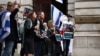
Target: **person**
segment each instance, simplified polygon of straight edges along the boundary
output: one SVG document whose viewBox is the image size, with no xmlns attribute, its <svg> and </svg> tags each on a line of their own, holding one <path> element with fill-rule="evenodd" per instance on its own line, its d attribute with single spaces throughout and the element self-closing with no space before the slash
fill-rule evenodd
<svg viewBox="0 0 100 56">
<path fill-rule="evenodd" d="M 35 11 L 32 12 L 28 15 L 28 19 L 25 21 L 25 31 L 24 34 L 25 36 L 24 36 L 24 46 L 23 46 L 24 47 L 25 56 L 34 56 L 34 38 L 35 38 L 35 32 L 34 32 L 35 27 L 34 27 L 34 24 L 37 17 L 37 15 Z M 29 22 L 31 22 L 30 24 Z M 29 24 L 28 23 L 29 23 Z"/>
<path fill-rule="evenodd" d="M 36 36 L 34 42 L 35 40 L 35 56 L 43 56 L 43 46 L 44 38 L 43 38 L 40 36 Z M 43 22 L 45 15 L 43 11 L 40 11 L 38 17 L 38 18 L 35 24 L 35 29 L 40 31 L 40 35 L 41 34 L 43 33 L 41 32 L 45 30 L 43 24 Z"/>
<path fill-rule="evenodd" d="M 0 18 L 2 13 L 4 11 L 4 7 L 0 6 Z M 0 56 L 1 56 L 2 48 L 2 43 L 0 43 Z M 0 30 L 1 28 L 1 17 L 0 19 Z"/>
<path fill-rule="evenodd" d="M 74 18 L 71 15 L 67 15 L 68 16 L 68 20 L 67 20 L 67 32 L 73 32 L 74 35 L 74 25 L 75 25 L 75 21 L 74 21 Z M 69 55 L 69 51 L 70 51 L 69 47 L 70 48 L 70 45 L 72 45 L 73 40 L 72 39 L 70 40 L 70 39 L 66 39 L 63 41 L 64 42 L 64 55 L 67 56 Z M 72 36 L 72 38 L 75 36 Z M 71 48 L 73 47 L 71 46 Z M 72 55 L 70 54 L 70 55 Z M 71 43 L 70 43 L 71 42 Z M 71 50 L 72 50 L 72 49 Z M 71 51 L 72 52 L 72 51 Z"/>
<path fill-rule="evenodd" d="M 8 39 L 8 37 L 6 41 L 9 40 L 10 38 L 12 38 L 12 40 L 11 41 L 14 41 L 14 45 L 13 45 L 12 53 L 11 53 L 11 56 L 14 56 L 15 50 L 17 48 L 17 42 L 18 42 L 19 38 L 18 38 L 18 31 L 17 31 L 17 19 L 16 19 L 16 15 L 18 12 L 20 7 L 20 4 L 17 4 L 16 0 L 13 4 L 14 4 L 14 10 L 11 12 L 11 16 L 10 16 L 12 20 L 11 20 L 11 33 Z M 13 39 L 15 37 L 15 39 Z M 15 36 L 16 36 L 16 37 Z"/>
<path fill-rule="evenodd" d="M 14 9 L 13 4 L 14 3 L 8 2 L 7 7 L 7 11 L 6 9 L 3 13 L 2 11 L 2 17 L 1 18 L 2 22 L 1 26 L 1 30 L 0 34 L 1 32 L 0 37 L 0 42 L 3 42 L 5 39 L 6 38 L 10 35 L 11 31 L 10 24 L 10 19 L 11 11 L 13 11 L 13 7 Z M 1 55 L 2 56 L 9 56 L 11 52 L 10 47 L 11 45 L 12 47 L 12 43 L 10 42 L 6 43 L 8 42 L 5 43 L 5 48 L 3 53 L 5 54 Z M 8 47 L 8 48 L 7 49 L 7 47 Z"/>
<path fill-rule="evenodd" d="M 7 7 L 7 11 L 9 11 L 9 15 L 10 13 L 9 17 L 5 17 L 5 18 L 9 18 L 10 21 L 9 24 L 6 25 L 9 25 L 10 29 L 9 32 L 10 30 L 9 36 L 8 34 L 4 40 L 5 42 L 4 52 L 3 50 L 2 56 L 10 56 L 11 55 L 14 44 L 14 41 L 17 41 L 18 39 L 17 26 L 15 18 L 15 16 L 19 10 L 18 9 L 17 7 L 15 10 L 15 6 L 14 3 L 10 2 L 8 2 Z"/>
<path fill-rule="evenodd" d="M 69 15 L 68 16 L 68 23 L 70 32 L 73 32 L 72 39 L 70 39 L 69 48 L 68 55 L 71 56 L 72 54 L 73 49 L 73 45 L 74 33 L 75 24 L 75 20 L 73 16 Z"/>
<path fill-rule="evenodd" d="M 56 56 L 55 53 L 55 48 L 56 42 L 54 30 L 53 21 L 51 20 L 48 21 L 48 26 L 47 35 L 49 39 L 48 50 L 48 56 Z"/>
<path fill-rule="evenodd" d="M 25 9 L 24 14 L 23 14 L 23 19 L 19 19 L 18 24 L 19 25 L 19 37 L 20 37 L 20 40 L 19 41 L 21 43 L 21 45 L 17 45 L 20 46 L 21 48 L 19 48 L 19 51 L 20 51 L 20 56 L 24 56 L 25 55 L 24 38 L 25 37 L 25 29 L 27 29 L 27 28 L 30 29 L 30 26 L 34 25 L 32 24 L 32 19 L 34 19 L 34 18 L 32 18 L 33 15 L 32 14 L 36 13 L 36 12 L 30 9 L 28 9 L 29 10 Z M 28 27 L 26 27 L 27 25 Z M 25 23 L 25 22 L 27 22 Z M 30 18 L 31 17 L 31 18 Z M 33 54 L 32 55 L 33 55 Z"/>
<path fill-rule="evenodd" d="M 0 6 L 0 15 L 3 10 L 4 12 L 4 7 L 2 6 Z"/>
</svg>

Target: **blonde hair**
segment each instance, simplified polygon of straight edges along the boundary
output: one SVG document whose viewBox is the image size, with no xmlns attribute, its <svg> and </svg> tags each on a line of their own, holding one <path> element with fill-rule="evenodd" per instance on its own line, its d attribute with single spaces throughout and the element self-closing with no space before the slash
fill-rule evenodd
<svg viewBox="0 0 100 56">
<path fill-rule="evenodd" d="M 48 23 L 48 28 L 52 28 L 53 26 L 53 20 L 49 20 Z"/>
</svg>

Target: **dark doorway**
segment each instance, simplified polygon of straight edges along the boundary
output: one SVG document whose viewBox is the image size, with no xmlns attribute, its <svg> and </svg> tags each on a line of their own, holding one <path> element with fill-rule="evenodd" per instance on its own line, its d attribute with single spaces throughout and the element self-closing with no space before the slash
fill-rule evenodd
<svg viewBox="0 0 100 56">
<path fill-rule="evenodd" d="M 37 11 L 44 11 L 45 13 L 45 20 L 43 21 L 47 22 L 50 18 L 50 10 L 51 0 L 33 0 L 33 9 L 35 9 Z"/>
<path fill-rule="evenodd" d="M 33 0 L 33 9 L 35 9 L 37 11 L 44 11 L 46 16 L 44 21 L 47 22 L 50 18 L 51 20 L 51 2 L 53 4 L 54 3 L 57 7 L 61 9 L 63 13 L 67 15 L 68 5 L 67 7 L 68 2 L 67 4 L 68 0 L 63 0 L 64 3 L 61 5 L 57 5 L 60 4 L 55 1 L 57 0 Z"/>
</svg>

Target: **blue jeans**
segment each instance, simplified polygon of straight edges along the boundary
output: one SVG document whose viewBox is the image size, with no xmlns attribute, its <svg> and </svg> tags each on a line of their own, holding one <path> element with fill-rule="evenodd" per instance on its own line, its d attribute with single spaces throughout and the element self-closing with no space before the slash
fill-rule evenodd
<svg viewBox="0 0 100 56">
<path fill-rule="evenodd" d="M 5 41 L 5 46 L 4 51 L 2 55 L 3 56 L 11 56 L 9 55 L 13 52 L 12 51 L 14 45 L 14 41 Z"/>
</svg>

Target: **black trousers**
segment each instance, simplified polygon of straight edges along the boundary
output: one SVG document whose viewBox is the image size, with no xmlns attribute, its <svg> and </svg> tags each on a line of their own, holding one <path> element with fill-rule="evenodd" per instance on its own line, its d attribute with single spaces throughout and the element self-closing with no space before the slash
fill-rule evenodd
<svg viewBox="0 0 100 56">
<path fill-rule="evenodd" d="M 43 41 L 37 41 L 39 42 L 35 42 L 35 56 L 43 56 Z"/>
<path fill-rule="evenodd" d="M 68 56 L 69 48 L 70 43 L 70 39 L 65 39 L 67 40 L 63 40 L 65 41 L 65 45 L 66 45 L 64 49 L 63 56 Z"/>
<path fill-rule="evenodd" d="M 2 48 L 2 43 L 0 43 L 0 56 L 1 56 Z"/>
<path fill-rule="evenodd" d="M 20 56 L 24 56 L 25 52 L 24 53 L 25 49 L 22 47 L 20 52 Z"/>
</svg>

